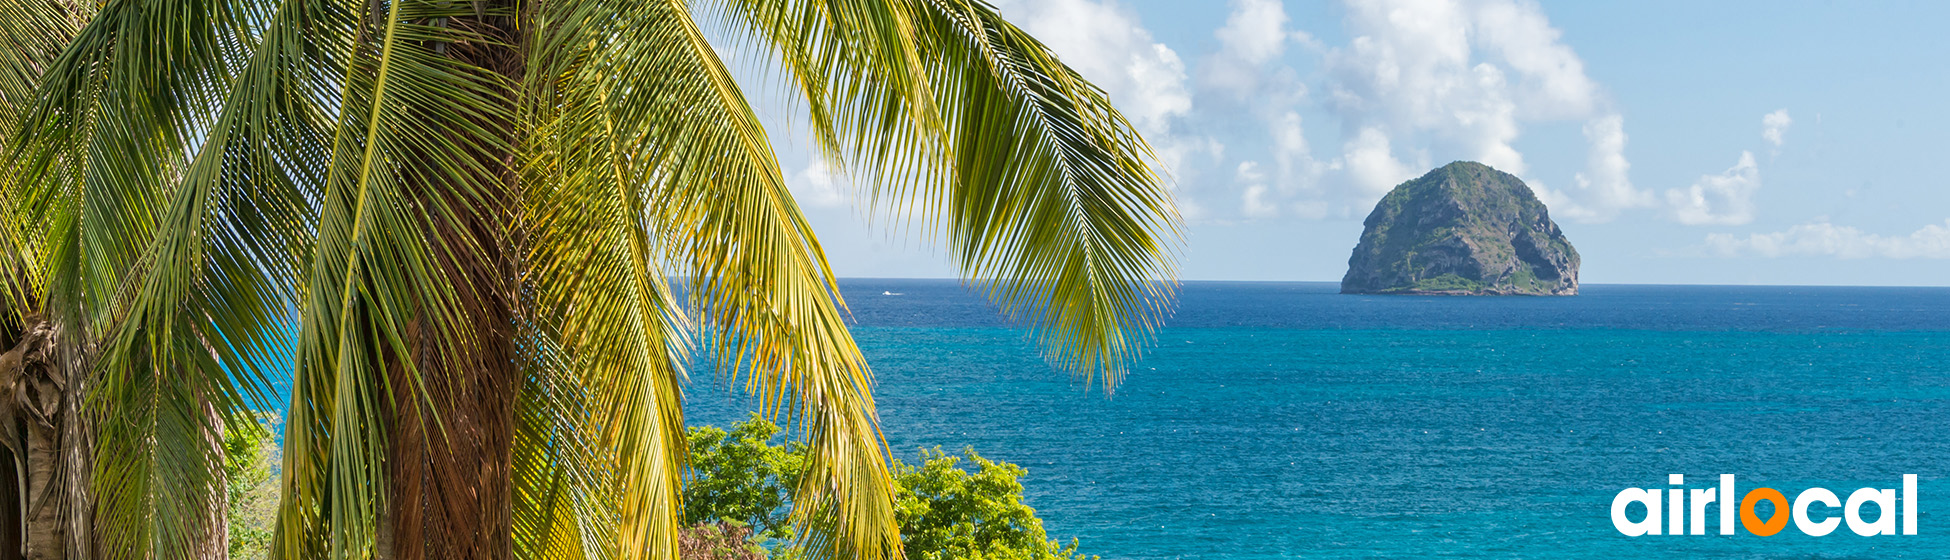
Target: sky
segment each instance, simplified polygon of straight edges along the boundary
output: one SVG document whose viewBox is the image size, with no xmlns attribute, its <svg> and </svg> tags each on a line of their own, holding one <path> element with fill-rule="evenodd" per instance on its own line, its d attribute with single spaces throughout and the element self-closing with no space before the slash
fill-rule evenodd
<svg viewBox="0 0 1950 560">
<path fill-rule="evenodd" d="M 1345 2 L 1256 0 L 998 0 L 1002 13 L 1103 89 L 1159 153 L 1187 227 L 1176 257 L 1181 280 L 1339 281 L 1371 205 L 1394 186 L 1454 160 L 1478 161 L 1516 175 L 1533 188 L 1581 255 L 1583 283 L 1950 286 L 1950 111 L 1943 100 L 1950 89 L 1950 42 L 1940 39 L 1950 2 L 1536 2 L 1520 0 L 1350 0 Z M 866 215 L 845 172 L 813 156 L 803 125 L 775 82 L 747 86 L 776 142 L 789 182 L 841 277 L 954 277 L 958 273 L 934 238 Z"/>
</svg>

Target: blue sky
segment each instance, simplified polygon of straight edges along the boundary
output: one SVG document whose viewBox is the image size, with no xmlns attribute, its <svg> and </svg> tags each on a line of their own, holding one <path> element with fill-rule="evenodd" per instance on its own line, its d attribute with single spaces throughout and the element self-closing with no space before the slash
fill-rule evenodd
<svg viewBox="0 0 1950 560">
<path fill-rule="evenodd" d="M 1189 218 L 1180 275 L 1191 280 L 1339 280 L 1368 209 L 1389 187 L 1453 160 L 1477 160 L 1514 173 L 1538 190 L 1583 258 L 1582 280 L 1591 283 L 1950 285 L 1950 157 L 1950 115 L 1943 100 L 1950 89 L 1950 42 L 1940 38 L 1950 2 L 1535 2 L 1512 0 L 1406 0 L 1326 2 L 1143 0 L 1000 0 L 1004 13 L 1109 92 L 1169 163 L 1177 199 Z M 760 109 L 779 140 L 782 162 L 840 276 L 949 277 L 955 270 L 927 235 L 872 225 L 849 199 L 849 183 L 810 156 L 789 105 L 761 98 Z"/>
</svg>

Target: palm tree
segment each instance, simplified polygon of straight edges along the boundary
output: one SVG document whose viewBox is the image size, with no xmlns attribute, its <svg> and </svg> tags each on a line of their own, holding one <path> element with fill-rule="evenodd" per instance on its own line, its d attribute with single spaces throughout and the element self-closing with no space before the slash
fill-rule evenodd
<svg viewBox="0 0 1950 560">
<path fill-rule="evenodd" d="M 1169 302 L 1177 215 L 1145 143 L 1099 91 L 981 0 L 473 0 L 3 0 L 0 12 L 0 210 L 0 345 L 0 444 L 0 555 L 0 559 L 183 558 L 223 555 L 222 434 L 249 428 L 287 379 L 290 394 L 276 558 L 674 558 L 686 457 L 680 387 L 696 363 L 755 394 L 767 414 L 787 419 L 812 450 L 793 511 L 811 557 L 880 559 L 900 556 L 885 446 L 876 424 L 870 370 L 846 328 L 846 313 L 824 253 L 789 193 L 765 132 L 708 36 L 760 58 L 802 106 L 823 156 L 861 178 L 863 203 L 937 233 L 972 284 L 1033 328 L 1048 357 L 1084 382 L 1112 387 Z"/>
</svg>

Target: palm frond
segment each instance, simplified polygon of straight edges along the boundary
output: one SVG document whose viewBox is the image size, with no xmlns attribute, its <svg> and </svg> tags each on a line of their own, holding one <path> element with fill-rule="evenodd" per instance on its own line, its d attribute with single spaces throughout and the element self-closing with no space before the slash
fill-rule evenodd
<svg viewBox="0 0 1950 560">
<path fill-rule="evenodd" d="M 800 0 L 779 3 L 727 0 L 728 10 L 775 53 L 812 109 L 813 128 L 833 161 L 850 161 L 872 181 L 868 199 L 873 207 L 940 232 L 963 271 L 1011 316 L 1030 322 L 1050 359 L 1087 382 L 1100 377 L 1106 391 L 1114 388 L 1137 349 L 1169 307 L 1174 271 L 1166 253 L 1178 232 L 1178 216 L 1153 167 L 1153 153 L 1102 93 L 985 3 L 969 0 L 921 0 L 861 2 L 904 15 L 876 19 L 845 16 L 857 10 L 849 0 Z M 907 40 L 918 63 L 899 62 L 883 54 L 896 51 L 877 42 Z M 920 85 L 906 85 L 894 76 L 916 71 Z"/>
<path fill-rule="evenodd" d="M 926 209 L 943 213 L 949 248 L 972 279 L 983 286 L 1009 315 L 1028 320 L 1043 342 L 1047 355 L 1086 382 L 1099 375 L 1106 392 L 1113 390 L 1144 339 L 1149 337 L 1169 308 L 1175 272 L 1167 254 L 1180 229 L 1174 203 L 1153 169 L 1150 148 L 1105 96 L 1031 36 L 1001 18 L 993 8 L 974 0 L 927 0 L 923 27 L 949 154 L 945 184 L 923 185 Z"/>
<path fill-rule="evenodd" d="M 154 212 L 182 169 L 190 142 L 209 128 L 209 117 L 251 38 L 244 25 L 253 16 L 223 2 L 168 3 L 128 1 L 105 6 L 46 69 L 23 112 L 6 114 L 19 127 L 7 139 L 6 194 L 16 204 L 5 227 L 8 249 L 39 248 L 9 262 L 28 262 L 41 269 L 27 278 L 60 278 L 60 282 L 40 282 L 50 293 L 30 296 L 50 304 L 49 317 L 71 342 L 63 347 L 70 368 L 61 437 L 80 451 L 63 459 L 59 486 L 99 501 L 63 500 L 68 531 L 97 537 L 107 550 L 133 554 L 194 555 L 221 547 L 222 460 L 219 446 L 225 420 L 251 425 L 238 395 L 201 338 L 190 332 L 156 333 L 163 345 L 101 356 L 90 353 L 112 329 L 131 292 L 124 278 L 140 265 L 158 218 Z M 76 17 L 82 7 L 15 3 L 1 14 Z M 12 53 L 4 73 L 16 77 L 36 61 L 32 53 Z M 34 49 L 56 40 L 65 32 L 60 24 L 49 24 Z M 19 96 L 14 80 L 0 78 L 0 95 Z M 23 299 L 20 287 L 11 288 L 10 299 Z M 111 372 L 92 371 L 97 363 Z"/>
<path fill-rule="evenodd" d="M 683 1 L 588 3 L 592 13 L 613 19 L 568 44 L 593 43 L 581 70 L 585 80 L 564 84 L 597 111 L 582 120 L 593 135 L 591 164 L 575 167 L 594 180 L 644 187 L 604 195 L 612 200 L 586 203 L 575 212 L 615 214 L 598 238 L 621 273 L 599 269 L 591 274 L 640 285 L 628 315 L 612 314 L 626 328 L 658 313 L 663 302 L 642 299 L 661 278 L 649 268 L 668 261 L 688 283 L 689 308 L 700 315 L 700 336 L 710 360 L 758 395 L 767 414 L 784 413 L 802 428 L 813 454 L 796 501 L 809 552 L 817 558 L 887 558 L 898 554 L 898 531 L 892 515 L 892 484 L 872 407 L 870 373 L 845 327 L 832 274 L 811 231 L 786 188 L 764 131 Z M 660 525 L 646 542 L 658 556 L 674 553 L 675 523 L 675 495 L 637 518 Z M 680 459 L 683 433 L 673 419 L 662 425 L 665 461 Z M 628 348 L 647 348 L 646 356 L 682 339 L 634 342 Z M 676 379 L 677 371 L 637 370 L 658 382 Z M 636 240 L 630 229 L 648 231 L 651 237 Z M 674 387 L 657 396 L 676 398 Z M 659 412 L 675 413 L 674 402 Z"/>
<path fill-rule="evenodd" d="M 420 407 L 478 360 L 493 360 L 493 352 L 476 352 L 496 334 L 484 331 L 470 306 L 492 296 L 481 286 L 457 281 L 456 271 L 497 261 L 478 236 L 455 233 L 474 224 L 506 224 L 506 216 L 487 215 L 506 200 L 500 160 L 483 155 L 509 152 L 505 132 L 483 123 L 508 122 L 511 113 L 502 77 L 444 55 L 454 45 L 492 43 L 494 39 L 448 22 L 478 15 L 475 5 L 435 1 L 402 1 L 385 4 L 339 4 L 340 12 L 359 14 L 355 41 L 343 67 L 331 69 L 339 81 L 338 112 L 326 167 L 316 245 L 306 276 L 307 287 L 300 310 L 291 419 L 286 436 L 287 461 L 275 553 L 283 557 L 360 557 L 375 554 L 381 512 L 389 506 L 388 454 L 396 429 L 417 429 L 424 440 L 441 441 L 449 437 L 436 408 Z"/>
<path fill-rule="evenodd" d="M 923 50 L 926 42 L 915 3 L 903 0 L 720 0 L 705 11 L 729 20 L 731 35 L 757 54 L 770 54 L 807 104 L 813 135 L 823 156 L 834 163 L 854 160 L 874 178 L 892 182 L 904 174 L 923 170 L 922 162 L 940 158 L 942 146 L 936 139 L 943 124 L 933 103 L 934 95 Z"/>
<path fill-rule="evenodd" d="M 623 101 L 640 94 L 623 81 L 636 61 L 621 57 L 619 45 L 634 39 L 642 26 L 683 14 L 653 3 L 645 7 L 653 21 L 611 15 L 622 3 L 541 3 L 539 32 L 531 39 L 528 132 L 530 154 L 524 158 L 524 222 L 530 245 L 528 284 L 536 287 L 535 307 L 564 363 L 557 378 L 561 386 L 578 388 L 583 416 L 553 416 L 567 439 L 557 461 L 537 463 L 553 472 L 522 477 L 551 486 L 529 490 L 524 502 L 546 495 L 565 497 L 556 508 L 536 505 L 523 525 L 575 531 L 536 542 L 602 546 L 595 557 L 676 558 L 684 445 L 681 392 L 689 329 L 663 272 L 665 256 L 647 223 L 655 161 L 642 159 L 642 130 L 625 121 Z M 586 527 L 557 518 L 595 504 L 603 507 L 613 525 Z M 565 394 L 537 383 L 529 395 Z M 589 489 L 609 489 L 610 499 L 590 499 Z M 537 398 L 523 401 L 537 407 L 550 401 Z M 596 534 L 565 538 L 593 529 Z"/>
<path fill-rule="evenodd" d="M 322 113 L 305 72 L 307 62 L 317 63 L 323 54 L 301 37 L 272 33 L 234 82 L 226 75 L 203 84 L 227 98 L 167 204 L 140 265 L 128 275 L 132 292 L 102 353 L 102 384 L 94 396 L 103 415 L 96 477 L 100 548 L 111 558 L 185 558 L 210 556 L 225 543 L 196 540 L 224 524 L 222 508 L 210 493 L 223 491 L 219 475 L 223 460 L 214 447 L 223 430 L 259 430 L 250 408 L 270 408 L 271 385 L 283 372 L 272 368 L 290 362 L 291 308 L 297 300 L 299 260 L 306 251 L 318 176 L 311 169 L 292 164 L 306 160 L 299 146 L 319 146 Z M 171 12 L 154 22 L 186 31 L 241 27 L 234 20 L 263 21 L 267 14 L 228 11 L 234 7 L 218 1 L 199 11 Z M 236 40 L 222 42 L 226 58 L 241 58 L 250 51 Z M 289 21 L 307 7 L 300 3 L 278 17 Z M 212 21 L 234 21 L 223 27 L 204 25 Z"/>
<path fill-rule="evenodd" d="M 65 49 L 94 11 L 93 3 L 63 3 L 51 1 L 23 1 L 0 4 L 0 134 L 10 135 L 17 131 L 24 115 L 33 108 L 41 79 Z M 39 239 L 29 234 L 36 228 L 23 228 L 19 222 L 17 202 L 22 182 L 0 177 L 0 304 L 4 304 L 5 320 L 18 322 L 23 314 L 39 307 L 44 285 L 40 280 Z M 0 143 L 0 159 L 15 160 L 18 147 L 16 143 Z"/>
<path fill-rule="evenodd" d="M 22 116 L 34 102 L 41 78 L 78 32 L 81 23 L 91 20 L 96 7 L 93 2 L 69 3 L 29 0 L 0 3 L 0 130 L 13 131 Z"/>
</svg>

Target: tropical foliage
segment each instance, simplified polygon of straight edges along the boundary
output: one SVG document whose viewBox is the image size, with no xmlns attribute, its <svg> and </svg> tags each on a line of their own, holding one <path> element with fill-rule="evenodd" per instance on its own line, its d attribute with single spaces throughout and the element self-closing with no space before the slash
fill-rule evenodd
<svg viewBox="0 0 1950 560">
<path fill-rule="evenodd" d="M 776 545 L 791 541 L 794 535 L 789 518 L 792 490 L 804 469 L 807 453 L 804 445 L 775 443 L 782 438 L 779 426 L 754 415 L 751 419 L 736 424 L 728 431 L 710 425 L 688 428 L 690 475 L 686 479 L 683 491 L 683 524 L 688 527 L 727 520 L 752 529 L 755 540 Z"/>
<path fill-rule="evenodd" d="M 1034 510 L 1022 503 L 1024 488 L 1019 480 L 1027 471 L 1017 465 L 992 461 L 968 449 L 958 456 L 935 449 L 922 450 L 919 465 L 911 465 L 897 459 L 894 464 L 897 517 L 906 560 L 1085 560 L 1074 541 L 1067 546 L 1049 539 Z M 685 520 L 692 533 L 720 537 L 719 550 L 743 550 L 721 543 L 726 533 L 748 534 L 748 542 L 770 549 L 773 560 L 798 558 L 786 513 L 791 506 L 791 488 L 808 451 L 804 446 L 779 441 L 779 427 L 756 416 L 727 430 L 707 426 L 690 428 L 693 473 L 685 487 Z"/>
<path fill-rule="evenodd" d="M 275 477 L 278 447 L 273 432 L 278 427 L 275 421 L 267 419 L 265 429 L 234 429 L 225 434 L 224 445 L 227 516 L 227 550 L 230 558 L 245 559 L 263 558 L 268 553 L 279 490 Z"/>
<path fill-rule="evenodd" d="M 966 448 L 963 456 L 949 455 L 938 448 L 922 451 L 922 464 L 913 467 L 896 460 L 897 515 L 901 525 L 904 551 L 908 560 L 1096 560 L 1078 553 L 1076 541 L 1064 545 L 1048 538 L 1034 510 L 1021 502 L 1023 489 L 1019 480 L 1027 471 L 1014 464 L 993 462 Z M 976 468 L 971 472 L 958 466 L 965 460 Z"/>
<path fill-rule="evenodd" d="M 846 328 L 846 313 L 825 255 L 787 188 L 767 135 L 718 49 L 741 49 L 799 102 L 823 157 L 858 177 L 864 204 L 936 234 L 973 283 L 1034 329 L 1052 361 L 1081 379 L 1113 386 L 1170 299 L 1169 248 L 1178 220 L 1146 146 L 1102 93 L 979 0 L 132 0 L 0 0 L 0 343 L 1 437 L 7 452 L 0 504 L 21 526 L 0 528 L 32 558 L 205 558 L 225 553 L 226 434 L 251 425 L 290 387 L 272 556 L 279 558 L 669 558 L 677 554 L 686 452 L 679 387 L 694 363 L 708 363 L 789 426 L 807 446 L 789 515 L 804 551 L 814 558 L 887 559 L 901 554 L 894 479 L 874 413 L 871 372 Z"/>
</svg>

